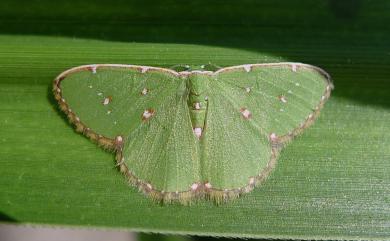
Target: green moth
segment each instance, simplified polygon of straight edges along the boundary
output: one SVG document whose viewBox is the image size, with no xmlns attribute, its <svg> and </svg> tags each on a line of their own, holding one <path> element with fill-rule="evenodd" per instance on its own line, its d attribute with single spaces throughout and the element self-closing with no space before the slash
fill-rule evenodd
<svg viewBox="0 0 390 241">
<path fill-rule="evenodd" d="M 102 64 L 79 66 L 61 73 L 54 81 L 53 91 L 61 109 L 75 126 L 77 130 L 105 148 L 116 151 L 116 162 L 121 172 L 127 177 L 128 181 L 155 200 L 166 202 L 178 201 L 187 204 L 198 198 L 207 197 L 219 203 L 251 191 L 254 187 L 264 181 L 275 166 L 278 154 L 285 143 L 301 132 L 315 120 L 333 88 L 329 75 L 323 70 L 314 66 L 298 63 L 271 63 L 269 64 L 251 64 L 228 67 L 212 71 L 204 69 L 176 71 L 164 68 L 132 65 Z"/>
</svg>

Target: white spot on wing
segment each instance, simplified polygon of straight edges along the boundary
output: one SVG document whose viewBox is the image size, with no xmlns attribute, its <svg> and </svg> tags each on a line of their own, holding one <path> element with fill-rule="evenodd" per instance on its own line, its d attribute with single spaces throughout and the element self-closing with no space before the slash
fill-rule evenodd
<svg viewBox="0 0 390 241">
<path fill-rule="evenodd" d="M 147 120 L 151 118 L 154 114 L 155 111 L 152 109 L 148 109 L 144 111 L 142 115 L 142 120 L 146 121 Z"/>
<path fill-rule="evenodd" d="M 193 129 L 193 132 L 198 139 L 201 137 L 202 133 L 202 128 L 198 127 L 197 127 Z"/>
<path fill-rule="evenodd" d="M 283 95 L 282 95 L 278 97 L 281 102 L 286 103 L 287 103 L 287 98 Z"/>
<path fill-rule="evenodd" d="M 196 191 L 198 189 L 199 185 L 198 183 L 195 183 L 191 185 L 191 190 Z"/>
<path fill-rule="evenodd" d="M 273 142 L 277 141 L 278 139 L 277 135 L 275 133 L 271 133 L 269 136 L 270 140 Z"/>
<path fill-rule="evenodd" d="M 144 66 L 141 68 L 141 73 L 146 73 L 147 72 L 149 68 Z"/>
<path fill-rule="evenodd" d="M 194 107 L 196 110 L 200 110 L 200 103 L 198 102 L 197 101 L 194 105 Z"/>
<path fill-rule="evenodd" d="M 115 141 L 115 145 L 118 146 L 122 146 L 123 144 L 123 140 L 122 136 L 116 136 Z"/>
<path fill-rule="evenodd" d="M 252 115 L 250 111 L 249 110 L 245 108 L 241 108 L 240 111 L 242 115 L 245 119 L 250 119 Z"/>
<path fill-rule="evenodd" d="M 249 65 L 243 65 L 243 69 L 244 68 L 246 72 L 250 72 L 251 70 L 251 66 Z"/>
<path fill-rule="evenodd" d="M 106 97 L 103 101 L 103 105 L 108 105 L 111 101 L 111 97 Z"/>
<path fill-rule="evenodd" d="M 98 66 L 94 65 L 92 67 L 91 65 L 91 70 L 93 74 L 96 74 L 97 67 Z"/>
<path fill-rule="evenodd" d="M 117 135 L 116 140 L 117 143 L 121 143 L 123 140 L 122 136 L 118 136 Z"/>
<path fill-rule="evenodd" d="M 293 72 L 297 72 L 297 68 L 296 64 L 292 64 L 291 67 L 291 68 Z"/>
</svg>

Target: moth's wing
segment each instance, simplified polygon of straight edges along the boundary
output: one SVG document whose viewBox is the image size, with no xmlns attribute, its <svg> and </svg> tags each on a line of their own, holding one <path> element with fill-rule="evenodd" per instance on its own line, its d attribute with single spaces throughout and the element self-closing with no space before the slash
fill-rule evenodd
<svg viewBox="0 0 390 241">
<path fill-rule="evenodd" d="M 243 118 L 240 112 L 240 108 L 241 104 L 230 94 L 227 86 L 218 80 L 212 80 L 209 85 L 208 98 L 207 117 L 205 125 L 205 130 L 201 140 L 202 152 L 201 164 L 202 166 L 202 176 L 205 181 L 209 183 L 214 190 L 211 194 L 216 199 L 225 198 L 224 195 L 234 196 L 244 191 L 249 191 L 254 185 L 256 180 L 262 178 L 258 176 L 262 170 L 266 169 L 269 162 L 272 168 L 272 159 L 276 157 L 272 154 L 272 148 L 266 136 L 262 135 L 259 127 L 254 124 L 252 120 Z M 221 196 L 217 190 L 224 191 Z"/>
<path fill-rule="evenodd" d="M 311 66 L 300 64 L 280 64 L 278 65 L 258 65 L 234 67 L 223 69 L 217 72 L 209 87 L 209 102 L 204 141 L 203 165 L 204 169 L 202 173 L 203 177 L 209 180 L 212 186 L 217 189 L 228 189 L 237 190 L 253 183 L 253 176 L 258 181 L 263 179 L 274 165 L 276 150 L 271 147 L 289 139 L 312 121 L 325 99 L 329 96 L 331 84 L 325 73 Z"/>
<path fill-rule="evenodd" d="M 69 71 L 59 77 L 59 82 L 55 84 L 56 96 L 64 110 L 75 124 L 82 123 L 81 127 L 83 132 L 93 139 L 97 139 L 100 144 L 117 144 L 115 140 L 117 136 L 122 136 L 123 148 L 118 161 L 123 166 L 129 178 L 141 188 L 165 191 L 181 191 L 188 190 L 193 182 L 199 180 L 196 139 L 192 133 L 191 121 L 187 110 L 185 81 L 178 76 L 176 72 L 164 69 L 150 67 L 144 72 L 145 68 L 132 66 L 97 65 L 96 69 L 92 66 L 83 66 Z"/>
<path fill-rule="evenodd" d="M 188 94 L 185 87 L 185 83 L 181 82 L 177 89 L 163 95 L 160 99 L 159 105 L 153 106 L 155 113 L 151 118 L 140 125 L 129 135 L 125 141 L 127 143 L 123 150 L 124 160 L 130 170 L 128 174 L 132 177 L 136 177 L 141 179 L 141 187 L 144 191 L 152 193 L 152 197 L 169 201 L 173 199 L 179 199 L 184 202 L 189 201 L 191 195 L 189 191 L 192 185 L 200 180 L 199 151 L 199 147 L 192 131 L 192 126 L 187 103 L 187 98 Z M 139 183 L 138 179 L 132 182 Z"/>
<path fill-rule="evenodd" d="M 257 64 L 231 67 L 220 70 L 217 75 L 218 80 L 226 85 L 225 90 L 240 106 L 240 108 L 246 108 L 252 115 L 252 121 L 261 128 L 263 134 L 268 136 L 274 133 L 280 143 L 289 140 L 312 122 L 325 101 L 328 98 L 333 87 L 329 75 L 324 71 L 317 67 L 305 64 L 295 63 L 281 63 L 279 64 Z"/>
</svg>

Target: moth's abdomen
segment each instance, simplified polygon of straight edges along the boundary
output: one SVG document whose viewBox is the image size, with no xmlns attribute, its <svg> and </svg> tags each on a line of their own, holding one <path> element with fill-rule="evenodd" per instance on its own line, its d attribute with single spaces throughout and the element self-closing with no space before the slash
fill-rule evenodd
<svg viewBox="0 0 390 241">
<path fill-rule="evenodd" d="M 205 127 L 205 121 L 207 110 L 207 90 L 208 80 L 209 76 L 201 74 L 196 73 L 189 76 L 187 84 L 189 91 L 188 103 L 190 114 L 193 130 L 194 133 L 197 138 L 201 138 L 203 132 Z"/>
</svg>

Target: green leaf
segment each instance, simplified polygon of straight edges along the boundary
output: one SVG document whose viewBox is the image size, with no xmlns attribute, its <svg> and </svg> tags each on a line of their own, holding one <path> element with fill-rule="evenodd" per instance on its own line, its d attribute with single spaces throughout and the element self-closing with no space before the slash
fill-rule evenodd
<svg viewBox="0 0 390 241">
<path fill-rule="evenodd" d="M 5 0 L 0 2 L 0 214 L 2 221 L 37 224 L 113 228 L 154 232 L 221 236 L 310 239 L 388 239 L 390 214 L 390 170 L 389 163 L 390 153 L 389 96 L 390 56 L 388 22 L 389 3 L 385 1 L 355 1 L 345 8 L 330 1 L 319 1 L 258 2 L 238 1 L 222 7 L 220 2 L 193 2 L 189 5 L 177 2 L 140 4 L 112 1 L 95 5 L 90 2 L 70 4 L 66 2 L 33 1 L 19 2 Z M 75 66 L 94 63 L 121 63 L 163 67 L 167 68 L 176 64 L 200 65 L 209 62 L 222 66 L 229 66 L 250 63 L 285 62 L 306 62 L 324 69 L 331 74 L 336 87 L 317 121 L 280 153 L 277 166 L 264 184 L 242 197 L 218 206 L 205 200 L 191 206 L 173 205 L 160 206 L 127 185 L 115 166 L 113 154 L 103 150 L 81 135 L 76 134 L 64 115 L 59 112 L 56 101 L 52 97 L 52 81 L 58 73 Z"/>
</svg>

